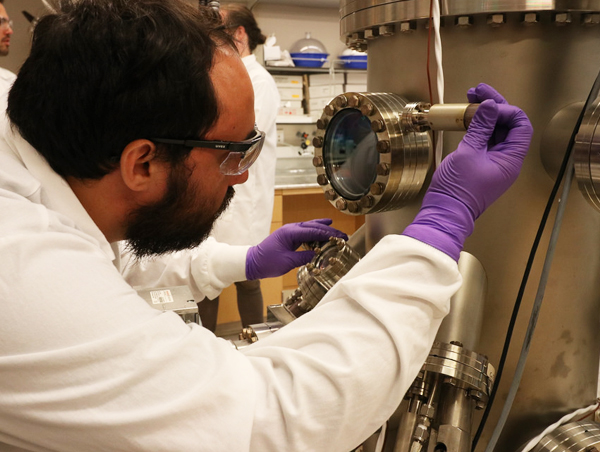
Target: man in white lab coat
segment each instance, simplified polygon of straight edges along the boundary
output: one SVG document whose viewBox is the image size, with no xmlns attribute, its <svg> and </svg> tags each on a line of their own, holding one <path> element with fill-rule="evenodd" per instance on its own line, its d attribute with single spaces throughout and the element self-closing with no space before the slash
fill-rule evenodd
<svg viewBox="0 0 600 452">
<path fill-rule="evenodd" d="M 35 30 L 31 54 L 21 69 L 9 96 L 8 113 L 12 125 L 0 138 L 0 370 L 0 449 L 39 451 L 275 451 L 348 452 L 370 436 L 395 411 L 428 354 L 438 328 L 461 281 L 456 259 L 478 216 L 513 183 L 518 174 L 532 134 L 526 115 L 485 84 L 469 91 L 470 102 L 482 102 L 463 141 L 436 171 L 420 212 L 404 234 L 385 237 L 331 289 L 315 309 L 268 337 L 239 352 L 204 328 L 184 323 L 176 314 L 152 309 L 124 279 L 114 244 L 125 239 L 139 257 L 195 246 L 234 184 L 244 181 L 247 165 L 261 138 L 254 128 L 252 87 L 244 66 L 228 41 L 193 7 L 181 0 L 80 0 L 62 3 L 62 11 L 42 18 Z M 318 222 L 267 238 L 255 247 L 234 247 L 192 256 L 199 264 L 191 276 L 213 273 L 208 282 L 218 289 L 232 283 L 236 277 L 261 278 L 297 257 L 289 243 L 305 229 L 331 233 L 325 224 Z M 190 280 L 188 269 L 174 277 Z"/>
<path fill-rule="evenodd" d="M 259 129 L 265 132 L 265 141 L 260 155 L 254 164 L 249 168 L 247 181 L 236 188 L 236 194 L 227 209 L 216 222 L 211 235 L 220 242 L 236 245 L 256 245 L 269 235 L 273 210 L 274 198 L 277 133 L 276 117 L 279 107 L 280 99 L 277 87 L 272 77 L 263 66 L 258 63 L 253 52 L 259 44 L 263 44 L 267 38 L 262 33 L 251 11 L 243 5 L 233 4 L 221 9 L 226 30 L 232 37 L 250 77 L 254 93 L 254 104 L 255 120 Z M 243 326 L 263 322 L 263 299 L 259 280 L 236 282 L 237 303 L 241 321 Z M 198 304 L 203 325 L 212 331 L 216 328 L 219 299 L 207 299 Z"/>
</svg>

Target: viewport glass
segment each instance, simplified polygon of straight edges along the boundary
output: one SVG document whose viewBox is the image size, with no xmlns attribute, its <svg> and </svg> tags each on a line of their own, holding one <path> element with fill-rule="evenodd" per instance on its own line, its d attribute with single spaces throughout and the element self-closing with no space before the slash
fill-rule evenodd
<svg viewBox="0 0 600 452">
<path fill-rule="evenodd" d="M 377 166 L 379 162 L 379 154 L 376 147 L 377 143 L 377 134 L 372 131 L 369 119 L 356 109 L 343 109 L 332 118 L 325 134 L 323 150 L 324 165 L 329 181 L 338 194 L 349 200 L 358 200 L 368 193 L 377 176 Z"/>
</svg>

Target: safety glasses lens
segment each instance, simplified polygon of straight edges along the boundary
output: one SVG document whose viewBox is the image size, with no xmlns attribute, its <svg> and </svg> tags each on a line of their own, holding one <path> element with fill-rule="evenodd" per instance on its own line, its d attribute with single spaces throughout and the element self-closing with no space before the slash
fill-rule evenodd
<svg viewBox="0 0 600 452">
<path fill-rule="evenodd" d="M 220 168 L 221 173 L 225 175 L 238 175 L 244 173 L 256 160 L 260 154 L 265 138 L 264 134 L 260 133 L 260 140 L 254 144 L 245 152 L 230 152 L 223 162 L 221 163 Z"/>
</svg>

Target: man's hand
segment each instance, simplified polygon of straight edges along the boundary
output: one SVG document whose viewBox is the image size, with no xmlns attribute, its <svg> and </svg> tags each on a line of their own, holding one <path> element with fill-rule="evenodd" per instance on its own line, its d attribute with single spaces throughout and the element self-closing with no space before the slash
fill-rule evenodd
<svg viewBox="0 0 600 452">
<path fill-rule="evenodd" d="M 466 134 L 456 150 L 443 160 L 433 176 L 431 184 L 425 195 L 421 209 L 414 222 L 405 229 L 404 234 L 431 245 L 457 260 L 467 237 L 472 233 L 475 219 L 510 187 L 517 177 L 530 144 L 533 129 L 525 113 L 517 107 L 509 105 L 501 95 L 488 85 L 481 84 L 467 92 L 469 101 L 481 103 Z"/>
<path fill-rule="evenodd" d="M 295 268 L 310 262 L 315 255 L 314 251 L 296 251 L 304 242 L 326 242 L 331 237 L 338 237 L 348 240 L 347 235 L 340 231 L 329 226 L 333 221 L 330 219 L 319 219 L 306 222 L 286 224 L 274 232 L 258 245 L 250 248 L 246 258 L 246 276 L 248 280 L 252 280 L 280 276 Z"/>
</svg>

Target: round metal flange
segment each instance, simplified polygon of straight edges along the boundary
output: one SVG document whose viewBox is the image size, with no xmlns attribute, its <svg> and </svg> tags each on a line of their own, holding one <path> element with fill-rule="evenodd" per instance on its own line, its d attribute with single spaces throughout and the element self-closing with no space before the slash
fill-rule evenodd
<svg viewBox="0 0 600 452">
<path fill-rule="evenodd" d="M 600 98 L 597 98 L 586 110 L 574 143 L 573 152 L 575 175 L 577 179 L 579 187 L 585 198 L 598 210 L 600 209 L 600 130 L 597 129 L 600 122 Z"/>
<path fill-rule="evenodd" d="M 433 344 L 429 355 L 421 370 L 425 372 L 432 372 L 441 374 L 456 380 L 458 384 L 468 389 L 478 391 L 482 393 L 482 397 L 487 398 L 491 392 L 495 376 L 495 369 L 489 362 L 486 356 L 465 349 L 459 345 L 437 342 Z"/>
<path fill-rule="evenodd" d="M 297 272 L 298 288 L 284 303 L 285 307 L 296 317 L 300 316 L 314 308 L 332 286 L 344 276 L 360 259 L 360 255 L 349 246 L 343 239 L 333 237 L 323 247 L 315 249 L 315 255 L 311 262 L 301 267 Z"/>
<path fill-rule="evenodd" d="M 351 92 L 339 95 L 330 101 L 323 112 L 319 122 L 327 127 L 320 127 L 315 138 L 315 158 L 313 162 L 317 171 L 317 181 L 323 189 L 326 197 L 335 208 L 350 215 L 357 215 L 394 210 L 402 207 L 417 195 L 423 185 L 431 163 L 433 151 L 429 132 L 407 131 L 402 125 L 401 114 L 407 102 L 397 94 L 383 93 L 359 93 Z"/>
<path fill-rule="evenodd" d="M 554 430 L 543 437 L 533 449 L 533 452 L 590 452 L 600 450 L 600 424 L 589 421 L 578 421 L 559 426 Z"/>
<path fill-rule="evenodd" d="M 461 0 L 455 1 L 441 2 L 441 16 L 450 18 L 457 27 L 467 28 L 473 25 L 472 17 L 478 15 L 487 16 L 487 24 L 493 27 L 505 24 L 505 13 L 522 13 L 522 24 L 531 25 L 538 23 L 541 12 L 554 15 L 552 20 L 559 26 L 572 22 L 571 13 L 581 13 L 581 25 L 598 25 L 600 18 L 597 14 L 600 10 L 600 0 L 563 0 L 559 5 L 556 1 L 526 2 L 514 0 Z M 341 37 L 354 47 L 366 47 L 368 40 L 396 33 L 409 33 L 415 30 L 414 21 L 428 20 L 430 12 L 430 0 L 340 0 L 340 25 Z"/>
</svg>

